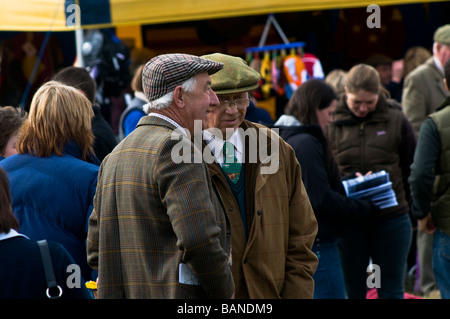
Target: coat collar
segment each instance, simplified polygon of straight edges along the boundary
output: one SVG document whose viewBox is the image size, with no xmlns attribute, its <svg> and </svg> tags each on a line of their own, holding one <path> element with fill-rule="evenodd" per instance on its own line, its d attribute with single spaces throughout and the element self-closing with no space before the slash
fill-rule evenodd
<svg viewBox="0 0 450 319">
<path fill-rule="evenodd" d="M 372 121 L 376 122 L 383 121 L 387 121 L 389 117 L 387 113 L 388 113 L 389 106 L 385 97 L 381 94 L 379 94 L 378 102 L 374 111 L 370 113 L 364 118 L 359 118 L 354 115 L 350 110 L 346 102 L 346 94 L 341 94 L 336 110 L 334 119 L 334 123 L 339 124 L 347 123 L 348 124 L 358 124 L 364 121 L 365 122 Z"/>
<path fill-rule="evenodd" d="M 82 153 L 81 149 L 79 145 L 73 141 L 69 141 L 64 144 L 63 149 L 63 154 L 67 154 L 79 159 L 82 159 Z M 98 166 L 102 163 L 101 162 L 97 157 L 95 154 L 91 154 L 86 161 L 86 162 L 94 164 Z"/>
</svg>

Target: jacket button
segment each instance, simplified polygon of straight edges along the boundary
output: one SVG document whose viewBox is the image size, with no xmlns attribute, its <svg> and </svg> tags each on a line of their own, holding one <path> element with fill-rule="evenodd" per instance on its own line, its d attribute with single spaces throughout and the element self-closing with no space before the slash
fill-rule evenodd
<svg viewBox="0 0 450 319">
<path fill-rule="evenodd" d="M 230 206 L 229 211 L 233 211 L 233 208 L 231 207 Z"/>
<path fill-rule="evenodd" d="M 258 216 L 261 216 L 262 212 L 262 210 L 258 210 L 257 212 Z"/>
</svg>

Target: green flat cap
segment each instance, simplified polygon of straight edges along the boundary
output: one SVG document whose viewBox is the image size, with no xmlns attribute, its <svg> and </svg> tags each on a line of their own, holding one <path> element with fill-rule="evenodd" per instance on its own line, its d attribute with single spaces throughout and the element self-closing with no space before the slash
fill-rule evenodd
<svg viewBox="0 0 450 319">
<path fill-rule="evenodd" d="M 441 43 L 441 44 L 450 45 L 450 24 L 448 24 L 443 26 L 442 26 L 437 29 L 434 34 L 434 42 Z"/>
<path fill-rule="evenodd" d="M 214 74 L 210 75 L 212 84 L 211 87 L 216 94 L 228 94 L 252 91 L 258 88 L 261 76 L 259 72 L 248 66 L 246 62 L 242 58 L 219 53 L 213 53 L 215 54 L 204 55 L 202 58 L 213 61 L 223 63 L 224 65 L 223 69 Z"/>
</svg>

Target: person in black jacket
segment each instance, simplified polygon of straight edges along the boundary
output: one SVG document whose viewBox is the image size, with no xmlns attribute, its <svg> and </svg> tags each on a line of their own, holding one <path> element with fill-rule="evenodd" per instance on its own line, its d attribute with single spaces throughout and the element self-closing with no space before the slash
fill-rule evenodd
<svg viewBox="0 0 450 319">
<path fill-rule="evenodd" d="M 93 147 L 95 154 L 101 162 L 117 145 L 117 141 L 114 133 L 110 125 L 103 116 L 99 105 L 95 102 L 96 90 L 96 83 L 87 70 L 83 68 L 73 66 L 69 66 L 59 71 L 53 76 L 52 80 L 60 82 L 66 85 L 74 87 L 79 90 L 91 101 L 94 113 L 94 117 L 92 121 L 92 128 L 95 138 Z"/>
<path fill-rule="evenodd" d="M 319 259 L 319 265 L 313 277 L 315 282 L 314 299 L 342 299 L 346 298 L 345 288 L 338 246 L 338 238 L 352 226 L 365 222 L 378 211 L 377 207 L 368 201 L 351 199 L 346 196 L 341 181 L 338 169 L 330 151 L 323 132 L 327 124 L 332 121 L 337 102 L 337 95 L 330 85 L 319 79 L 310 79 L 301 85 L 293 94 L 285 108 L 285 114 L 279 118 L 274 127 L 279 129 L 280 136 L 292 146 L 301 165 L 302 177 L 319 225 L 318 233 L 313 248 Z"/>
<path fill-rule="evenodd" d="M 0 300 L 7 299 L 47 299 L 46 295 L 47 287 L 45 275 L 40 253 L 37 242 L 18 232 L 19 228 L 19 224 L 12 210 L 9 182 L 6 172 L 0 167 Z M 50 296 L 55 297 L 61 292 L 61 298 L 66 299 L 92 299 L 91 295 L 85 286 L 84 280 L 79 272 L 79 278 L 74 277 L 78 272 L 69 270 L 76 269 L 75 261 L 64 247 L 56 242 L 48 241 L 49 248 L 56 281 L 62 290 L 60 291 L 48 291 Z M 71 264 L 72 268 L 68 268 Z"/>
</svg>

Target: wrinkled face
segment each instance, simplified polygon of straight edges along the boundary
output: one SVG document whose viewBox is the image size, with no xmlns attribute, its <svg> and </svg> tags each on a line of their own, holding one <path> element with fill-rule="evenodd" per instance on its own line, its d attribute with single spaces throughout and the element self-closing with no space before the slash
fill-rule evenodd
<svg viewBox="0 0 450 319">
<path fill-rule="evenodd" d="M 207 118 L 207 123 L 209 128 L 218 128 L 222 133 L 225 137 L 227 128 L 235 130 L 239 127 L 244 120 L 247 108 L 249 104 L 249 98 L 247 92 L 242 92 L 244 93 L 239 93 L 222 95 L 218 95 L 219 101 L 221 103 L 217 106 L 212 106 Z"/>
<path fill-rule="evenodd" d="M 436 48 L 435 48 L 434 52 L 436 56 L 439 60 L 441 63 L 443 67 L 450 58 L 450 45 L 440 44 L 436 44 Z"/>
<path fill-rule="evenodd" d="M 347 103 L 349 108 L 355 116 L 362 118 L 366 117 L 369 113 L 374 111 L 376 107 L 379 97 L 378 93 L 369 92 L 364 90 L 359 90 L 358 92 L 352 93 L 346 91 Z"/>
<path fill-rule="evenodd" d="M 207 72 L 202 72 L 196 76 L 196 82 L 194 90 L 190 91 L 184 91 L 184 100 L 186 104 L 186 111 L 184 115 L 186 118 L 186 123 L 192 124 L 192 127 L 188 129 L 193 129 L 194 121 L 196 120 L 200 120 L 203 122 L 202 129 L 207 129 L 206 122 L 208 113 L 210 112 L 212 107 L 218 107 L 219 103 L 217 96 L 211 88 L 211 81 L 209 76 Z"/>
<path fill-rule="evenodd" d="M 318 122 L 319 125 L 323 131 L 324 131 L 327 125 L 333 121 L 333 117 L 337 104 L 337 100 L 333 100 L 328 107 L 325 108 L 320 110 L 316 108 L 316 115 Z"/>
<path fill-rule="evenodd" d="M 12 155 L 17 154 L 16 145 L 19 136 L 19 132 L 18 131 L 12 135 L 11 136 L 6 145 L 6 147 L 3 154 L 0 154 L 2 156 L 6 158 Z"/>
</svg>

